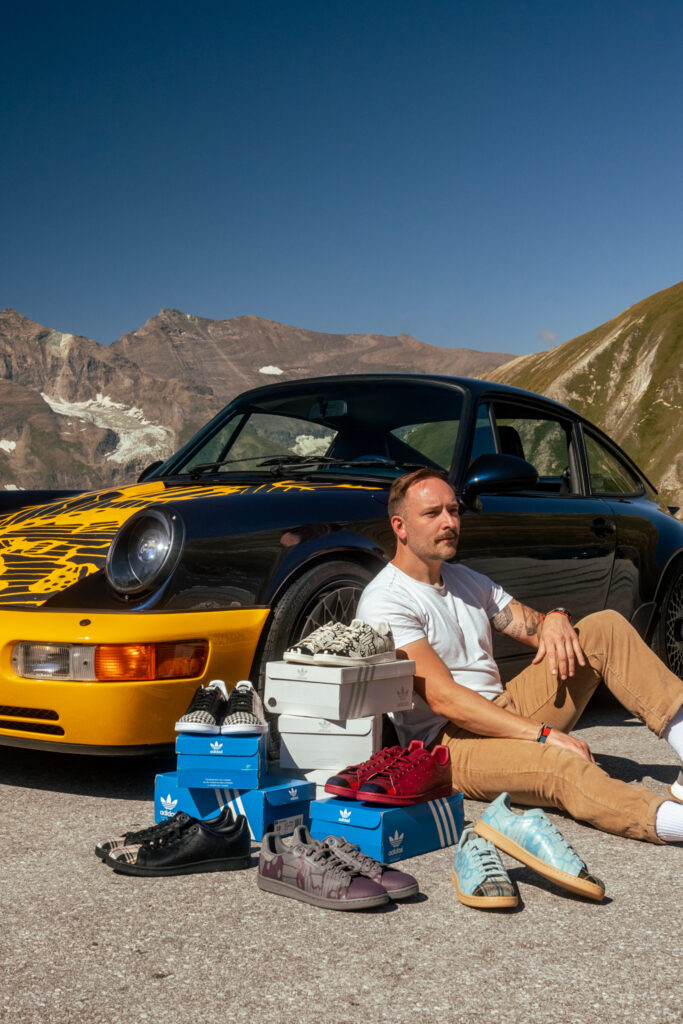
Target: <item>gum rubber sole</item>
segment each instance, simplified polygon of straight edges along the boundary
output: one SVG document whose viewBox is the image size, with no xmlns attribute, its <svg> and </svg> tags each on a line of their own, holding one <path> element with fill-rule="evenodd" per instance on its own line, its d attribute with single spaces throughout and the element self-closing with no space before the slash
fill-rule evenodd
<svg viewBox="0 0 683 1024">
<path fill-rule="evenodd" d="M 534 870 L 550 881 L 573 893 L 600 902 L 604 897 L 604 888 L 594 883 L 570 874 L 548 864 L 526 850 L 516 842 L 490 826 L 486 822 L 478 821 L 473 827 L 477 834 L 490 841 L 498 848 Z"/>
<path fill-rule="evenodd" d="M 260 874 L 257 877 L 257 885 L 262 890 L 301 901 L 321 908 L 342 911 L 348 911 L 368 909 L 387 904 L 390 900 L 390 896 L 386 893 L 351 901 L 327 898 L 310 893 L 286 883 L 273 879 L 265 877 Z"/>
<path fill-rule="evenodd" d="M 518 906 L 518 897 L 516 894 L 511 896 L 476 896 L 463 893 L 459 886 L 457 876 L 454 869 L 451 870 L 452 880 L 455 887 L 458 900 L 465 905 L 480 909 L 491 909 L 512 908 Z"/>
<path fill-rule="evenodd" d="M 218 860 L 204 861 L 164 868 L 150 868 L 140 867 L 134 864 L 125 864 L 109 858 L 106 862 L 115 872 L 143 877 L 164 877 L 177 875 L 208 872 L 237 870 L 249 867 L 250 859 L 247 855 L 247 857 L 229 858 Z"/>
<path fill-rule="evenodd" d="M 356 791 L 355 796 L 356 800 L 390 807 L 395 806 L 409 806 L 434 800 L 449 796 L 454 792 L 450 783 L 428 793 L 418 794 L 411 796 L 402 797 L 378 793 L 370 793 L 364 792 L 360 789 Z"/>
</svg>

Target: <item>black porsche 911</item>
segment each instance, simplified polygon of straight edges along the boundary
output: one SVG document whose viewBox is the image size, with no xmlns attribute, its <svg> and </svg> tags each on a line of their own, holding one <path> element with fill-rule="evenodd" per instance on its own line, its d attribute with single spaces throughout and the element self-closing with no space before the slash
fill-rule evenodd
<svg viewBox="0 0 683 1024">
<path fill-rule="evenodd" d="M 641 471 L 608 437 L 570 409 L 531 393 L 485 381 L 409 374 L 377 374 L 331 377 L 272 384 L 240 395 L 165 463 L 149 467 L 135 485 L 82 494 L 55 496 L 26 492 L 9 499 L 25 503 L 0 517 L 0 743 L 87 752 L 134 753 L 165 745 L 197 685 L 218 677 L 231 684 L 244 677 L 262 685 L 265 663 L 324 621 L 350 621 L 362 588 L 394 553 L 393 537 L 387 517 L 387 491 L 395 476 L 421 466 L 445 468 L 465 508 L 458 558 L 540 611 L 563 604 L 577 617 L 608 607 L 623 613 L 674 671 L 683 676 L 683 525 L 657 503 L 656 492 Z M 496 653 L 504 680 L 528 662 L 528 651 L 507 638 L 496 637 Z"/>
</svg>

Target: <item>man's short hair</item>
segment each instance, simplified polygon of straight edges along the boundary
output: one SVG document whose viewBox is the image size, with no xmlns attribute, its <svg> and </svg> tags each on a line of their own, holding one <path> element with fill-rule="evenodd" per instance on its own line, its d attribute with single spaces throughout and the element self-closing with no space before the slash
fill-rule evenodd
<svg viewBox="0 0 683 1024">
<path fill-rule="evenodd" d="M 395 515 L 401 515 L 401 510 L 407 492 L 412 485 L 421 481 L 434 478 L 442 480 L 452 486 L 445 471 L 440 469 L 426 466 L 412 472 L 396 478 L 391 485 L 388 501 L 388 512 L 390 519 Z"/>
</svg>

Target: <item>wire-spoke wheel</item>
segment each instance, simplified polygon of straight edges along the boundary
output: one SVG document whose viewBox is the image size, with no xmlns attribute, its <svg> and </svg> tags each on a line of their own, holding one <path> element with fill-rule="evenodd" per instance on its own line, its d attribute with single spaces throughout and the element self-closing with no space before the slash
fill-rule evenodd
<svg viewBox="0 0 683 1024">
<path fill-rule="evenodd" d="M 265 667 L 268 661 L 281 660 L 285 650 L 320 626 L 334 620 L 347 624 L 353 619 L 362 591 L 375 573 L 351 561 L 331 561 L 315 566 L 302 575 L 285 593 L 274 607 L 264 640 L 257 655 L 252 678 L 262 697 L 265 689 Z M 279 750 L 279 735 L 275 716 L 266 713 L 271 725 L 271 756 Z"/>
<path fill-rule="evenodd" d="M 653 645 L 656 652 L 668 666 L 679 678 L 683 679 L 683 572 L 679 572 L 667 590 L 662 603 L 659 621 L 656 628 Z"/>
</svg>

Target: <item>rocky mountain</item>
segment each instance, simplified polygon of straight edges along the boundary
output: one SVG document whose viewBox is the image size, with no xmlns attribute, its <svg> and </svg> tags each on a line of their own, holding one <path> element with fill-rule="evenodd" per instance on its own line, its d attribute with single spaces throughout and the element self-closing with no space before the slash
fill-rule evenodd
<svg viewBox="0 0 683 1024">
<path fill-rule="evenodd" d="M 431 346 L 409 336 L 335 335 L 309 331 L 250 316 L 221 321 L 197 317 L 175 310 L 163 310 L 139 329 L 106 346 L 84 337 L 65 334 L 36 324 L 11 308 L 0 312 L 0 486 L 11 488 L 43 487 L 88 488 L 133 480 L 150 461 L 167 456 L 233 397 L 246 389 L 277 380 L 356 371 L 423 371 L 466 376 L 487 375 L 510 355 Z"/>
<path fill-rule="evenodd" d="M 661 499 L 683 507 L 683 285 L 682 281 L 643 300 L 594 330 L 540 354 L 519 357 L 484 376 L 539 392 L 571 406 L 603 429 L 621 445 L 661 491 Z"/>
</svg>

